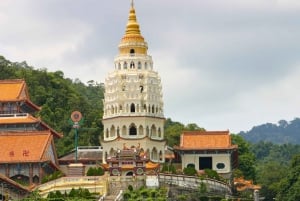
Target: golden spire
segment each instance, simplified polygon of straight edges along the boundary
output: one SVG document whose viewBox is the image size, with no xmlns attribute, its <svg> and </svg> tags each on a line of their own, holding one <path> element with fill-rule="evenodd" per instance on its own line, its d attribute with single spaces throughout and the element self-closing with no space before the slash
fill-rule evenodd
<svg viewBox="0 0 300 201">
<path fill-rule="evenodd" d="M 131 0 L 131 5 L 128 21 L 126 28 L 126 32 L 125 33 L 126 35 L 131 34 L 137 34 L 141 35 L 140 34 L 139 24 L 137 22 L 134 6 L 133 0 Z"/>
<path fill-rule="evenodd" d="M 128 21 L 126 27 L 125 33 L 119 45 L 119 50 L 120 54 L 129 54 L 131 50 L 138 54 L 147 54 L 148 45 L 147 44 L 144 40 L 143 36 L 141 34 L 139 24 L 138 24 L 134 6 L 134 4 L 133 0 L 131 0 L 131 4 L 129 14 Z"/>
</svg>

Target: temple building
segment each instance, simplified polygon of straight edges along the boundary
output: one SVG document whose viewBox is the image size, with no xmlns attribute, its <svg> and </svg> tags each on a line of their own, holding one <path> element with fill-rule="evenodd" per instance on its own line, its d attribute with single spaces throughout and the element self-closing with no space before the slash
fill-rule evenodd
<svg viewBox="0 0 300 201">
<path fill-rule="evenodd" d="M 0 157 L 0 174 L 1 178 L 8 178 L 3 180 L 8 181 L 13 180 L 23 185 L 28 186 L 41 183 L 42 179 L 46 176 L 58 170 L 59 170 L 58 161 L 54 144 L 54 138 L 61 138 L 62 135 L 51 128 L 45 123 L 38 118 L 34 117 L 33 114 L 41 109 L 31 102 L 26 84 L 24 80 L 19 79 L 17 80 L 0 80 Z"/>
<path fill-rule="evenodd" d="M 231 142 L 231 139 L 229 131 L 186 131 L 181 134 L 180 139 L 180 146 L 174 146 L 175 151 L 180 154 L 182 163 L 182 169 L 189 167 L 194 167 L 198 171 L 202 171 L 206 169 L 210 169 L 214 170 L 225 178 L 231 179 L 233 168 L 236 168 L 238 164 L 238 155 L 237 151 L 238 149 L 237 145 L 233 145 Z"/>
<path fill-rule="evenodd" d="M 130 9 L 128 21 L 125 33 L 119 44 L 119 53 L 114 60 L 114 70 L 109 73 L 105 80 L 104 111 L 103 117 L 104 133 L 101 143 L 103 147 L 103 161 L 105 164 L 109 160 L 116 157 L 120 150 L 137 150 L 148 160 L 152 162 L 159 163 L 164 162 L 165 156 L 164 124 L 165 120 L 163 112 L 162 86 L 160 77 L 158 73 L 154 68 L 152 57 L 147 53 L 148 45 L 141 34 L 139 25 L 136 18 L 135 8 L 132 1 Z"/>
</svg>

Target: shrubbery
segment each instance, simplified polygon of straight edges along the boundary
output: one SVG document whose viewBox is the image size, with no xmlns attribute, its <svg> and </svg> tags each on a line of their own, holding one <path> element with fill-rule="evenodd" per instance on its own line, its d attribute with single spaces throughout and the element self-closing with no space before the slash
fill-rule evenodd
<svg viewBox="0 0 300 201">
<path fill-rule="evenodd" d="M 86 189 L 78 188 L 80 189 L 71 189 L 70 193 L 69 194 L 67 193 L 62 194 L 60 191 L 52 192 L 49 193 L 47 197 L 47 200 L 50 199 L 53 201 L 57 201 L 72 200 L 78 200 L 82 201 L 89 200 L 95 200 L 95 197 Z"/>
<path fill-rule="evenodd" d="M 64 174 L 60 171 L 55 171 L 54 173 L 44 177 L 43 176 L 42 183 L 46 183 L 46 182 L 54 180 L 64 176 Z"/>
<path fill-rule="evenodd" d="M 164 162 L 161 172 L 165 173 L 169 173 L 176 174 L 176 169 L 174 165 L 173 164 L 165 163 Z"/>
<path fill-rule="evenodd" d="M 100 176 L 104 175 L 104 172 L 103 168 L 99 167 L 98 168 L 94 167 L 96 168 L 90 167 L 87 172 L 87 176 Z"/>
<path fill-rule="evenodd" d="M 184 174 L 189 176 L 193 176 L 197 175 L 197 171 L 196 171 L 195 167 L 189 166 L 190 167 L 185 167 L 183 170 L 183 172 Z"/>
<path fill-rule="evenodd" d="M 166 195 L 167 191 L 165 188 L 153 189 L 147 189 L 144 187 L 139 188 L 141 189 L 134 190 L 131 184 L 128 186 L 128 190 L 123 193 L 123 197 L 124 201 L 162 201 L 166 201 Z"/>
</svg>

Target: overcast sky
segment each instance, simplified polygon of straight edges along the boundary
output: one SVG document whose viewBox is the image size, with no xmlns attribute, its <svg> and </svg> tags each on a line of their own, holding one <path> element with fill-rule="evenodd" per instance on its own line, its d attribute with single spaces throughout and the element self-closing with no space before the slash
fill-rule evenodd
<svg viewBox="0 0 300 201">
<path fill-rule="evenodd" d="M 155 70 L 159 72 L 162 79 L 165 117 L 184 123 L 194 123 L 209 130 L 229 130 L 235 133 L 249 130 L 254 126 L 268 122 L 275 123 L 282 119 L 290 121 L 299 116 L 300 94 L 300 0 L 294 0 L 135 0 L 135 7 L 142 34 L 148 43 L 149 48 L 148 52 L 153 58 Z M 25 62 L 36 68 L 46 68 L 50 71 L 63 71 L 66 78 L 78 78 L 85 83 L 90 80 L 104 82 L 105 76 L 114 69 L 113 61 L 118 52 L 118 45 L 125 31 L 131 0 L 0 0 L 0 55 L 13 62 Z"/>
</svg>

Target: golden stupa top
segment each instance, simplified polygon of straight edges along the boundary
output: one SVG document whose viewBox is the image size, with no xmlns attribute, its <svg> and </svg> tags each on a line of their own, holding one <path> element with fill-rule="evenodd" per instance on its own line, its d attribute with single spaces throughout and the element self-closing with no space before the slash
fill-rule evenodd
<svg viewBox="0 0 300 201">
<path fill-rule="evenodd" d="M 140 35 L 140 33 L 139 24 L 138 24 L 135 12 L 133 1 L 131 2 L 131 6 L 129 14 L 128 23 L 127 23 L 125 35 L 137 34 Z"/>
<path fill-rule="evenodd" d="M 133 2 L 133 0 L 131 1 L 131 5 L 128 20 L 124 36 L 122 38 L 119 46 L 120 54 L 128 54 L 131 49 L 135 49 L 135 53 L 143 54 L 147 54 L 147 50 L 148 48 L 147 44 L 144 40 L 143 36 L 141 34 L 140 28 L 138 23 Z"/>
</svg>

